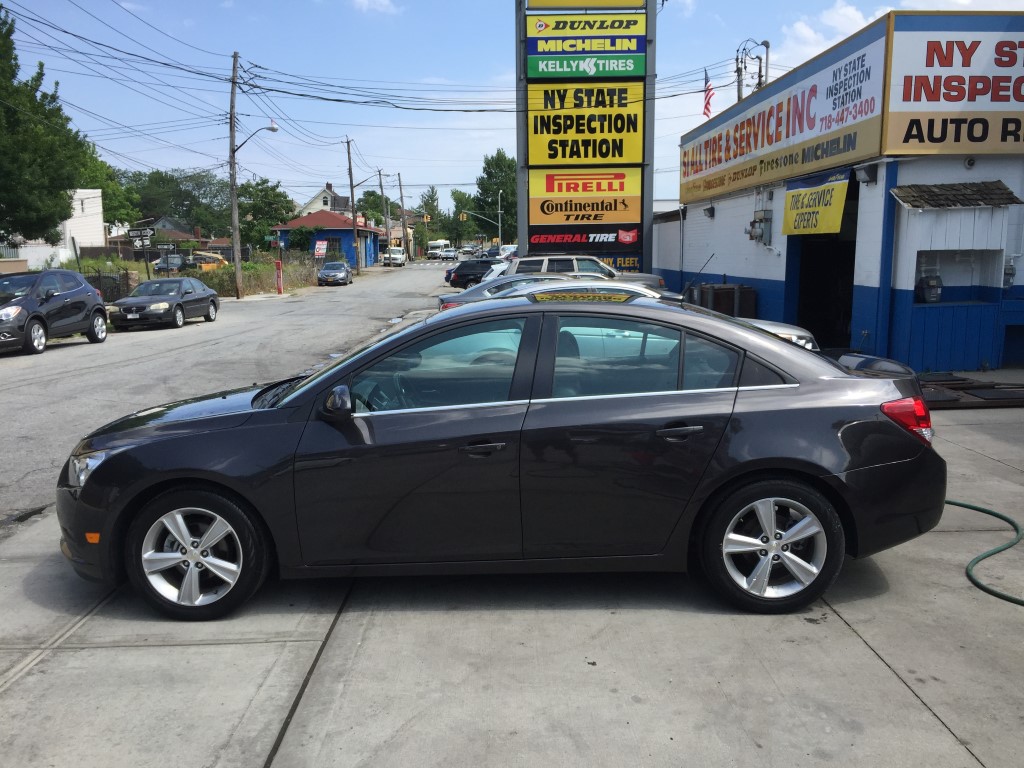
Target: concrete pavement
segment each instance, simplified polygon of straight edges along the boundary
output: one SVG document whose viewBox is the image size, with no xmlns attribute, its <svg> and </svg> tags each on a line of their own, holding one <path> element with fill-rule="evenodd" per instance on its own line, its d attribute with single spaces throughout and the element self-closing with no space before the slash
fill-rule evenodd
<svg viewBox="0 0 1024 768">
<path fill-rule="evenodd" d="M 768 618 L 737 613 L 712 600 L 700 583 L 684 576 L 651 574 L 505 577 L 435 577 L 271 583 L 237 615 L 213 624 L 174 623 L 153 615 L 126 587 L 111 591 L 78 579 L 57 550 L 58 526 L 52 509 L 17 525 L 15 535 L 0 543 L 0 768 L 123 766 L 527 766 L 977 766 L 1017 768 L 1024 715 L 1024 610 L 973 588 L 962 572 L 970 558 L 1012 537 L 1003 522 L 949 506 L 937 530 L 864 561 L 849 561 L 826 599 L 798 614 Z M 1022 520 L 1024 409 L 944 411 L 934 414 L 937 448 L 950 464 L 948 497 L 990 507 Z M 1024 596 L 1024 552 L 1017 548 L 981 564 L 978 576 L 1005 592 Z"/>
</svg>

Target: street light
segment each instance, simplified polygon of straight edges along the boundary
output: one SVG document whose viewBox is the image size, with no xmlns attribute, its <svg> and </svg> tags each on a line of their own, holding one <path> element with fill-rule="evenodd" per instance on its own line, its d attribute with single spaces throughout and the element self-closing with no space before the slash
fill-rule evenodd
<svg viewBox="0 0 1024 768">
<path fill-rule="evenodd" d="M 242 299 L 244 295 L 242 283 L 240 230 L 237 191 L 237 179 L 236 154 L 241 147 L 260 131 L 267 130 L 271 132 L 278 132 L 278 125 L 272 119 L 269 126 L 265 126 L 256 130 L 239 144 L 235 145 L 235 122 L 233 118 L 230 123 L 229 152 L 229 162 L 232 242 L 233 260 L 235 272 L 236 292 L 236 299 Z"/>
<path fill-rule="evenodd" d="M 502 200 L 503 190 L 499 190 L 498 201 L 498 227 L 499 251 L 503 244 L 502 229 L 501 221 L 502 217 L 501 198 Z"/>
</svg>

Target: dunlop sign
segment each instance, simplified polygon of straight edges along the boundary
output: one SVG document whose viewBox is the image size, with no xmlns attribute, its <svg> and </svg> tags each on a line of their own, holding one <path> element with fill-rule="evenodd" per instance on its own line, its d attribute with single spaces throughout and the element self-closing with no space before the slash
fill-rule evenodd
<svg viewBox="0 0 1024 768">
<path fill-rule="evenodd" d="M 548 169 L 531 169 L 529 173 L 530 223 L 537 225 L 561 225 L 577 223 L 636 223 L 642 220 L 641 194 L 642 190 L 642 168 L 608 168 L 582 170 L 568 168 Z"/>
<path fill-rule="evenodd" d="M 646 16 L 642 14 L 619 13 L 591 15 L 542 15 L 528 17 L 527 27 L 527 68 L 529 79 L 577 77 L 638 77 L 646 74 Z"/>
<path fill-rule="evenodd" d="M 782 233 L 786 235 L 831 234 L 840 232 L 847 193 L 849 171 L 845 170 L 826 177 L 819 176 L 814 178 L 792 183 L 786 194 Z"/>
<path fill-rule="evenodd" d="M 528 83 L 528 152 L 530 166 L 553 165 L 584 165 L 639 164 L 643 163 L 644 115 L 644 82 L 617 82 L 591 83 L 553 85 Z"/>
</svg>

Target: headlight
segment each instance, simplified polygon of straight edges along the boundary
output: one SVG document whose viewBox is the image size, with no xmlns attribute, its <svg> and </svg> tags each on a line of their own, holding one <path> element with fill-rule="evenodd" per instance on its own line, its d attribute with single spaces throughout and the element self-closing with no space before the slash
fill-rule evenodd
<svg viewBox="0 0 1024 768">
<path fill-rule="evenodd" d="M 157 311 L 163 311 L 168 310 L 170 306 L 168 302 L 160 302 L 154 304 L 150 306 L 150 310 Z"/>
<path fill-rule="evenodd" d="M 74 487 L 82 487 L 95 469 L 107 458 L 112 455 L 112 451 L 96 451 L 71 456 L 69 460 L 69 484 Z"/>
<path fill-rule="evenodd" d="M 15 319 L 25 310 L 20 306 L 14 306 L 0 310 L 0 321 L 10 321 Z"/>
<path fill-rule="evenodd" d="M 107 305 L 106 308 L 108 314 L 115 314 L 121 312 L 121 308 L 115 305 Z"/>
</svg>

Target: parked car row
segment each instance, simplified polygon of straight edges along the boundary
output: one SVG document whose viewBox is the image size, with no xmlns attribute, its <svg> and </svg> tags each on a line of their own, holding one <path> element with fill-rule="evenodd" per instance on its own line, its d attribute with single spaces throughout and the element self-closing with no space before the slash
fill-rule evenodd
<svg viewBox="0 0 1024 768">
<path fill-rule="evenodd" d="M 90 285 L 81 274 L 69 270 L 51 269 L 37 272 L 25 272 L 0 275 L 0 351 L 18 349 L 30 354 L 42 354 L 49 339 L 84 334 L 91 343 L 101 343 L 107 339 L 107 321 L 118 331 L 140 326 L 164 325 L 181 328 L 187 320 L 200 317 L 211 323 L 217 319 L 220 301 L 217 293 L 196 278 L 189 276 L 164 277 L 142 282 L 128 296 L 106 305 L 99 291 Z"/>
</svg>

